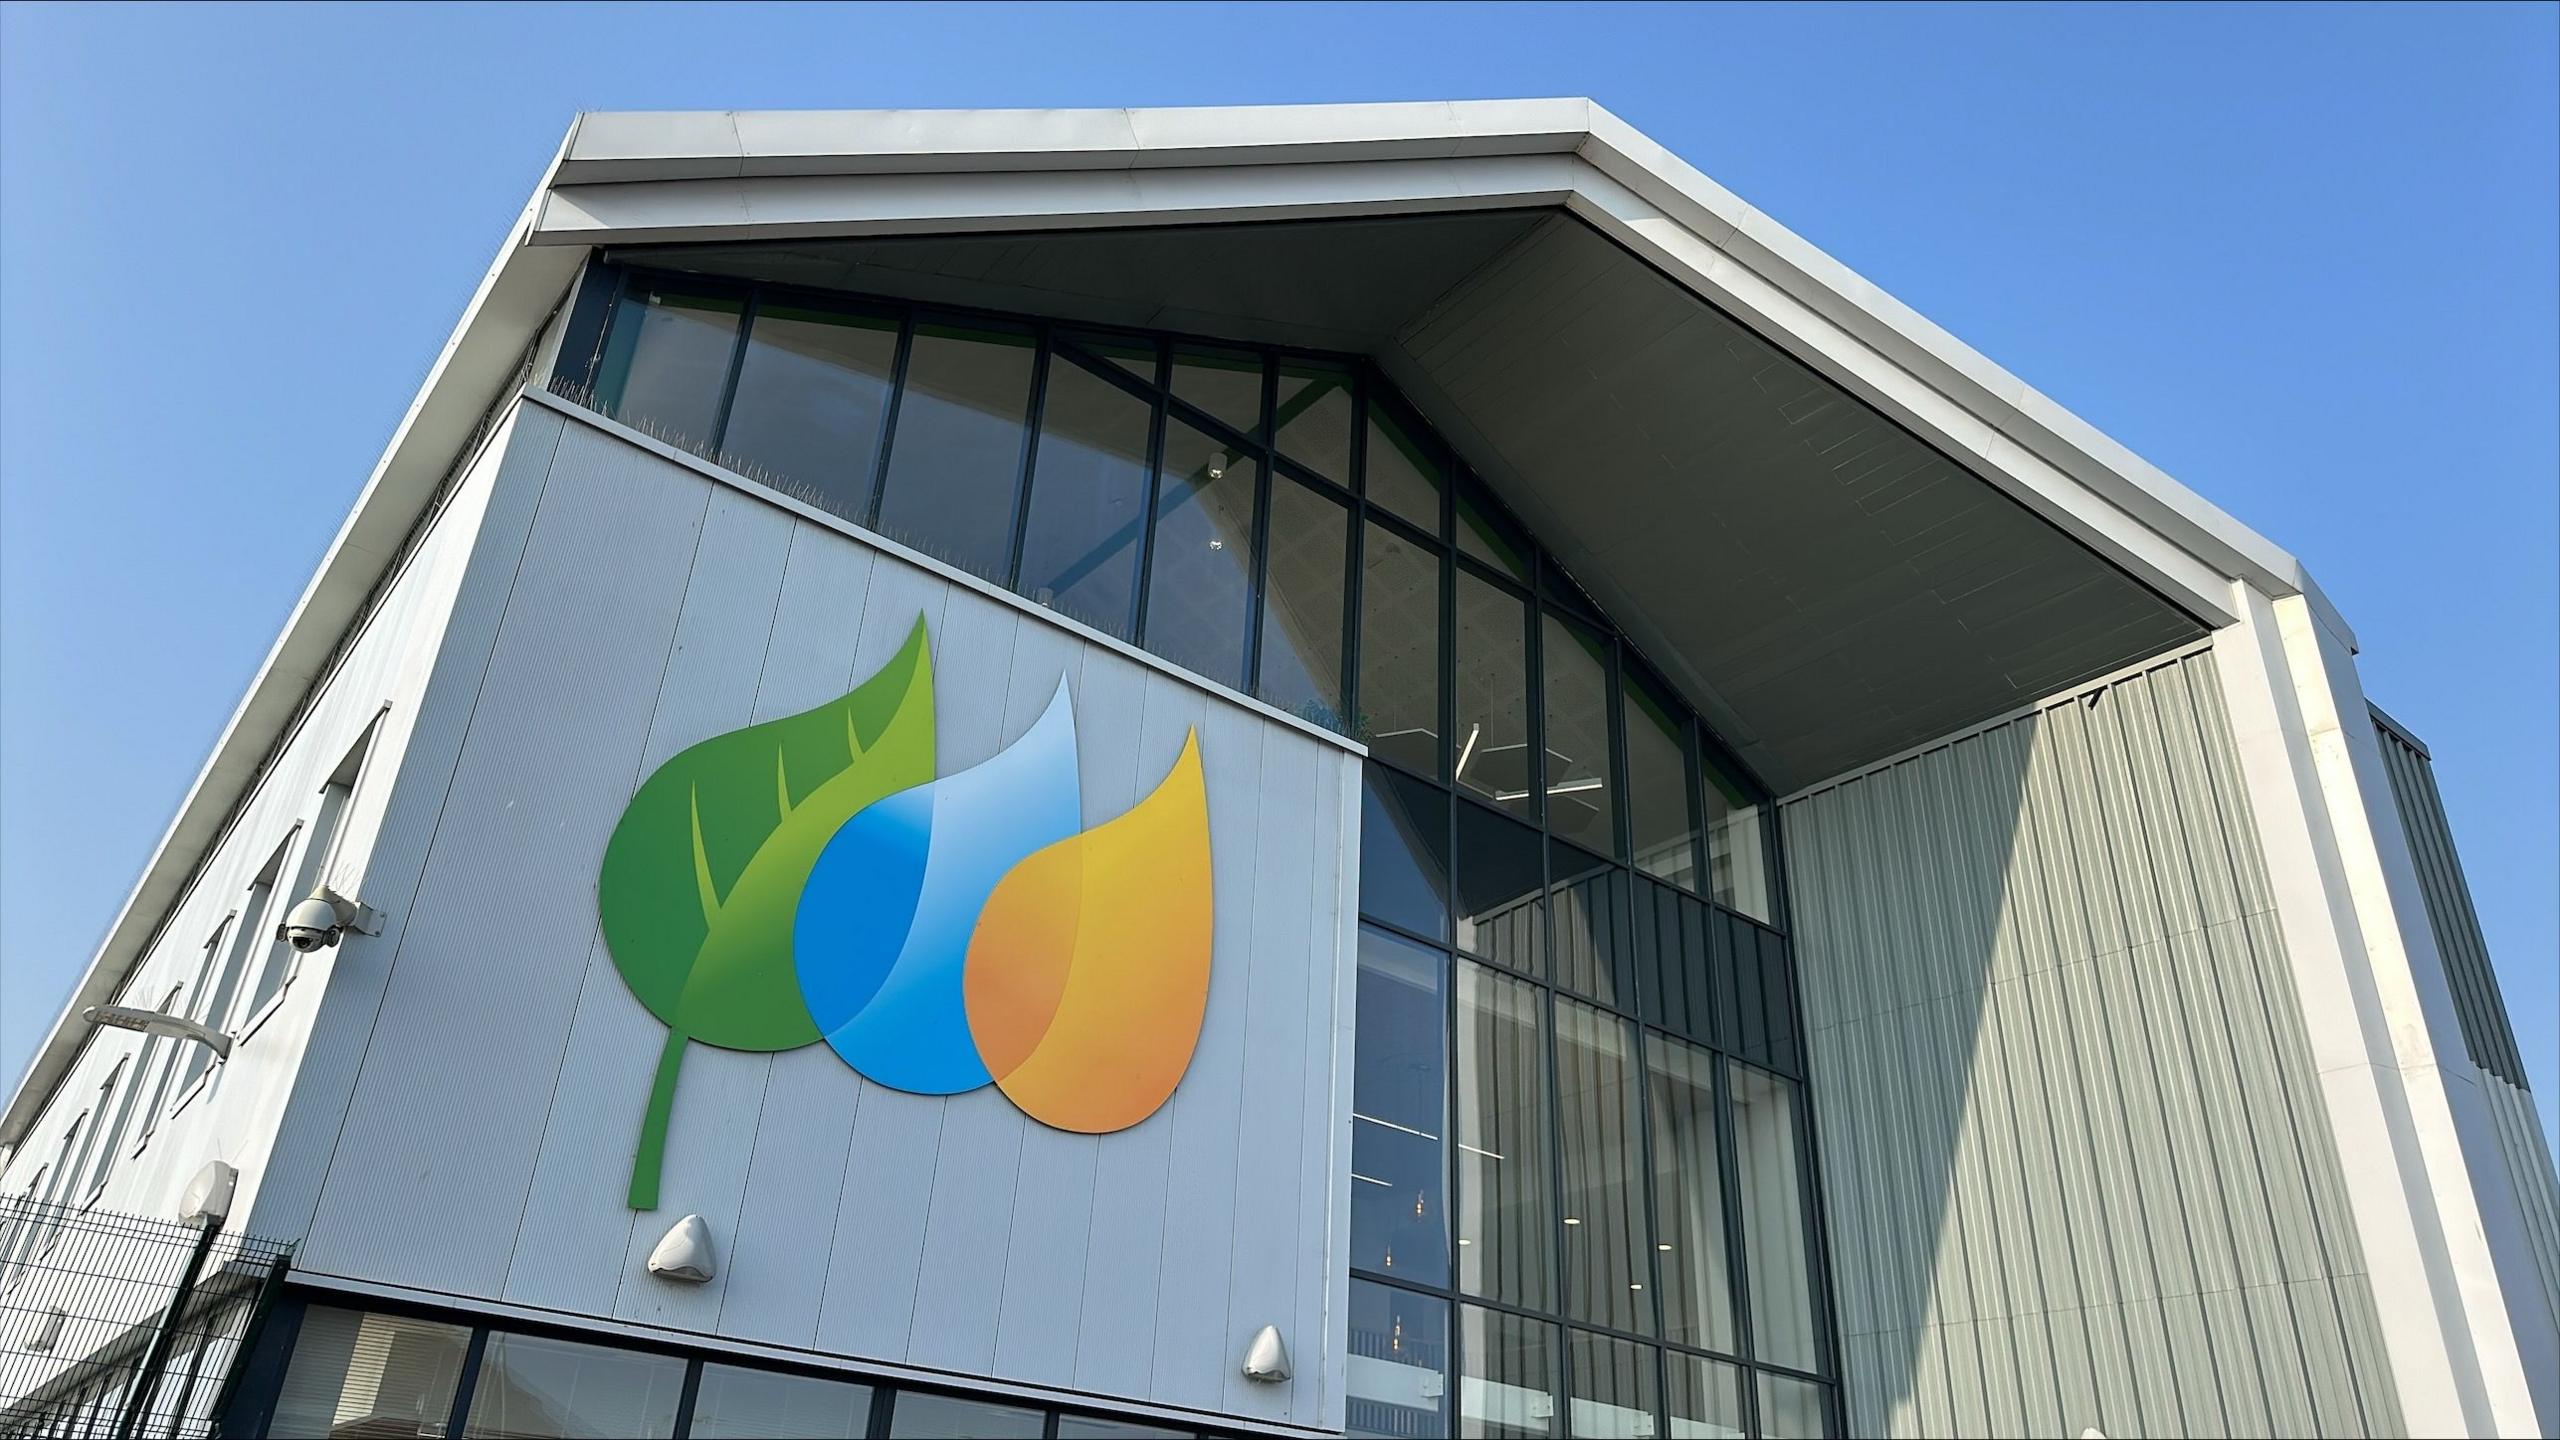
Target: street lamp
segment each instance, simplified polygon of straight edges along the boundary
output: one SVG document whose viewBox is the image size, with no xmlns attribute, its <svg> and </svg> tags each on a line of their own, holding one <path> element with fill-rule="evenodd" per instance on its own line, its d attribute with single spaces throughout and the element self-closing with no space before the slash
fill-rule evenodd
<svg viewBox="0 0 2560 1440">
<path fill-rule="evenodd" d="M 91 1025 L 117 1028 L 197 1042 L 209 1048 L 218 1060 L 226 1060 L 233 1044 L 230 1037 L 196 1021 L 141 1008 L 111 1005 L 85 1007 L 81 1013 L 83 1020 Z"/>
</svg>

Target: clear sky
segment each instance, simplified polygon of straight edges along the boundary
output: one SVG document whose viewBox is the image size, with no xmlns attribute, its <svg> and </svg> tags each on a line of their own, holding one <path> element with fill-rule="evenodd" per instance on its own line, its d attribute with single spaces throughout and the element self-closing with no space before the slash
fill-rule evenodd
<svg viewBox="0 0 2560 1440">
<path fill-rule="evenodd" d="M 2556 899 L 2560 689 L 2560 354 L 2560 28 L 2553 7 L 1569 8 L 190 8 L 0 9 L 0 1084 L 20 1073 L 263 655 L 513 217 L 578 109 L 1162 105 L 1588 95 L 2304 559 L 2357 628 L 2370 694 L 2429 741 L 2547 1125 L 2560 1090 Z"/>
</svg>

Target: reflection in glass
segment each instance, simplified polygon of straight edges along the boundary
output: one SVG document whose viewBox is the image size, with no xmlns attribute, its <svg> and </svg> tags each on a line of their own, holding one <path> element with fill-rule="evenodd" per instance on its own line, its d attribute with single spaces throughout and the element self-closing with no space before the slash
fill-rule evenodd
<svg viewBox="0 0 2560 1440">
<path fill-rule="evenodd" d="M 1128 636 L 1133 617 L 1138 558 L 1144 526 L 1152 406 L 1061 355 L 1049 366 L 1017 589 L 1036 602 L 1122 639 Z"/>
<path fill-rule="evenodd" d="M 885 535 L 1000 584 L 1006 579 L 1035 354 L 1029 335 L 922 323 L 915 329 L 880 504 L 878 527 Z"/>
<path fill-rule="evenodd" d="M 845 518 L 862 521 L 868 504 L 884 417 L 892 387 L 898 325 L 894 320 L 769 302 L 760 307 L 752 325 L 721 443 L 722 463 Z"/>
<path fill-rule="evenodd" d="M 1232 454 L 1227 445 L 1186 424 L 1168 421 L 1150 552 L 1145 647 L 1177 664 L 1225 685 L 1242 688 L 1253 557 L 1254 513 L 1260 468 L 1257 461 Z"/>
<path fill-rule="evenodd" d="M 274 1434 L 352 1440 L 391 1435 L 440 1435 L 445 1433 L 471 1331 L 464 1326 L 314 1305 L 305 1309 L 269 1427 Z"/>
<path fill-rule="evenodd" d="M 1352 401 L 1349 372 L 1314 363 L 1284 362 L 1279 365 L 1274 426 L 1278 447 L 1283 454 L 1335 482 L 1348 484 L 1351 472 Z"/>
<path fill-rule="evenodd" d="M 1374 402 L 1370 405 L 1366 447 L 1362 463 L 1367 499 L 1435 537 L 1442 533 L 1442 495 L 1446 485 L 1446 465 L 1436 446 L 1419 426 L 1400 419 L 1387 404 Z"/>
<path fill-rule="evenodd" d="M 1256 694 L 1266 702 L 1330 729 L 1343 729 L 1343 685 L 1349 512 L 1346 506 L 1282 475 L 1274 478 L 1270 502 L 1268 548 Z"/>
<path fill-rule="evenodd" d="M 1111 1417 L 1062 1414 L 1054 1432 L 1055 1440 L 1192 1440 L 1190 1433 L 1151 1425 L 1144 1425 Z"/>
<path fill-rule="evenodd" d="M 1711 761 L 1702 766 L 1709 874 L 1708 898 L 1765 922 L 1774 920 L 1763 811 L 1747 789 L 1721 766 Z"/>
<path fill-rule="evenodd" d="M 1608 645 L 1585 627 L 1550 613 L 1543 618 L 1543 653 L 1547 812 L 1550 831 L 1611 855 L 1619 853 L 1610 775 Z"/>
<path fill-rule="evenodd" d="M 1460 487 L 1457 504 L 1457 541 L 1461 553 L 1496 568 L 1525 583 L 1531 579 L 1529 556 L 1532 552 L 1530 541 L 1479 482 L 1471 481 Z"/>
<path fill-rule="evenodd" d="M 1688 887 L 1696 883 L 1697 828 L 1692 817 L 1689 755 L 1693 746 L 1686 718 L 1651 688 L 1628 673 L 1623 687 L 1628 807 L 1633 840 L 1632 862 L 1638 869 Z"/>
<path fill-rule="evenodd" d="M 705 1361 L 703 1365 L 689 1434 L 693 1440 L 856 1440 L 866 1435 L 873 1391 L 866 1385 Z"/>
<path fill-rule="evenodd" d="M 1047 1419 L 1040 1410 L 927 1392 L 901 1391 L 894 1399 L 888 1434 L 892 1440 L 1039 1440 Z"/>
<path fill-rule="evenodd" d="M 1661 885 L 1639 884 L 1635 920 L 1638 951 L 1647 956 L 1639 972 L 1650 977 L 1643 1010 L 1648 1021 L 1703 1042 L 1713 1038 L 1713 988 L 1708 927 L 1713 923 L 1708 908 L 1693 897 Z"/>
<path fill-rule="evenodd" d="M 1546 1158 L 1545 1059 L 1540 991 L 1530 983 L 1463 961 L 1458 967 L 1456 1143 L 1460 1289 L 1536 1310 L 1552 1305 L 1551 1176 Z"/>
<path fill-rule="evenodd" d="M 687 1364 L 682 1358 L 541 1337 L 495 1332 L 487 1337 L 463 1432 L 464 1440 L 646 1440 L 672 1436 Z"/>
<path fill-rule="evenodd" d="M 1499 804 L 1532 824 L 1537 820 L 1536 767 L 1530 732 L 1526 603 L 1461 568 L 1456 577 L 1456 781 L 1467 792 Z"/>
<path fill-rule="evenodd" d="M 1668 1355 L 1666 1373 L 1671 1436 L 1710 1440 L 1741 1440 L 1744 1435 L 1742 1405 L 1742 1371 L 1734 1366 L 1675 1352 Z"/>
<path fill-rule="evenodd" d="M 1352 1143 L 1351 1266 L 1438 1287 L 1447 1284 L 1449 1237 L 1443 1200 L 1447 1098 L 1445 954 L 1364 925 L 1359 932 Z"/>
<path fill-rule="evenodd" d="M 1159 386 L 1157 364 L 1158 346 L 1150 340 L 1093 333 L 1070 333 L 1063 337 L 1065 343 L 1086 356 L 1101 360 L 1128 377 L 1152 389 Z"/>
<path fill-rule="evenodd" d="M 1347 1435 L 1358 1437 L 1423 1437 L 1449 1434 L 1445 1388 L 1448 1319 L 1446 1301 L 1356 1279 L 1350 1283 L 1347 1363 L 1345 1380 Z"/>
<path fill-rule="evenodd" d="M 1759 1377 L 1760 1433 L 1764 1440 L 1823 1440 L 1833 1433 L 1828 1424 L 1823 1389 L 1811 1383 L 1764 1372 Z"/>
<path fill-rule="evenodd" d="M 1476 805 L 1461 803 L 1457 813 L 1457 945 L 1522 974 L 1538 974 L 1544 946 L 1544 926 L 1542 846 L 1535 831 Z"/>
<path fill-rule="evenodd" d="M 1372 521 L 1365 529 L 1360 624 L 1359 721 L 1353 733 L 1377 756 L 1434 777 L 1443 773 L 1440 740 L 1441 684 L 1441 558 L 1431 551 Z"/>
<path fill-rule="evenodd" d="M 600 360 L 596 388 L 598 402 L 609 415 L 681 448 L 707 454 L 713 441 L 743 310 L 741 301 L 650 286 L 634 288 L 620 303 Z"/>
<path fill-rule="evenodd" d="M 1462 1367 L 1459 1435 L 1465 1437 L 1542 1437 L 1560 1435 L 1555 1396 L 1558 1367 L 1553 1322 L 1534 1320 L 1473 1306 L 1462 1306 L 1460 1348 Z"/>
<path fill-rule="evenodd" d="M 1574 1330 L 1567 1337 L 1571 1433 L 1579 1440 L 1649 1440 L 1658 1433 L 1655 1421 L 1657 1351 L 1655 1347 Z"/>
<path fill-rule="evenodd" d="M 1633 960 L 1627 934 L 1628 877 L 1623 870 L 1561 840 L 1549 840 L 1549 858 L 1556 980 L 1569 989 L 1617 1008 L 1634 1009 L 1634 995 L 1629 976 Z"/>
<path fill-rule="evenodd" d="M 1716 1058 L 1706 1050 L 1656 1034 L 1648 1037 L 1647 1048 L 1652 1131 L 1652 1170 L 1657 1251 L 1656 1260 L 1665 1338 L 1693 1347 L 1731 1352 L 1739 1347 L 1734 1331 L 1721 1161 L 1716 1130 Z"/>
<path fill-rule="evenodd" d="M 1450 878 L 1447 796 L 1435 788 L 1378 767 L 1364 767 L 1364 792 L 1360 852 L 1360 913 L 1444 942 L 1448 941 Z"/>
<path fill-rule="evenodd" d="M 1754 1358 L 1805 1371 L 1815 1370 L 1818 1360 L 1814 1331 L 1810 1248 L 1798 1154 L 1797 1100 L 1793 1083 L 1754 1068 L 1729 1065 L 1737 1188 L 1741 1198 L 1743 1257 L 1748 1286 Z"/>
<path fill-rule="evenodd" d="M 1567 1315 L 1583 1322 L 1635 1333 L 1653 1333 L 1653 1300 L 1647 1289 L 1651 1245 L 1642 1175 L 1642 1122 L 1638 1108 L 1632 1025 L 1589 1006 L 1560 998 L 1556 1003 L 1556 1075 Z"/>
<path fill-rule="evenodd" d="M 1172 369 L 1172 391 L 1175 396 L 1245 436 L 1259 437 L 1263 382 L 1263 361 L 1257 353 L 1176 347 Z"/>
</svg>

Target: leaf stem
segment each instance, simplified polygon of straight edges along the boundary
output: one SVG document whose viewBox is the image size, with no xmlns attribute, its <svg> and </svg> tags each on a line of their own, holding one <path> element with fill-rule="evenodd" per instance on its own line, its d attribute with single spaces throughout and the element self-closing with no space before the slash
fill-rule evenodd
<svg viewBox="0 0 2560 1440">
<path fill-rule="evenodd" d="M 656 1209 L 667 1133 L 681 1063 L 690 1038 L 681 1030 L 671 1029 L 661 1054 L 635 1154 L 628 1195 L 628 1208 L 639 1212 Z"/>
</svg>

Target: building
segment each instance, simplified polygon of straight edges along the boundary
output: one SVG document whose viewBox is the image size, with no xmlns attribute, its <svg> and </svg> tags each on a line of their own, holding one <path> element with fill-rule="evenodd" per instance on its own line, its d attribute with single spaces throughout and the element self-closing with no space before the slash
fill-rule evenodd
<svg viewBox="0 0 2560 1440">
<path fill-rule="evenodd" d="M 166 1216 L 208 1160 L 237 1170 L 230 1225 L 295 1247 L 222 1404 L 233 1433 L 404 1435 L 2534 1435 L 2560 1424 L 2560 1203 L 2421 744 L 2367 703 L 2350 630 L 2296 561 L 1585 100 L 1179 111 L 585 115 L 574 126 L 6 1113 L 10 1317 L 37 1313 L 66 1209 Z M 194 1018 L 230 1050 L 85 1023 L 106 1003 Z M 314 941 L 284 944 L 279 916 L 325 884 Z M 13 1423 L 66 1426 L 62 1388 Z"/>
</svg>

